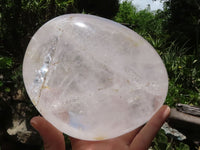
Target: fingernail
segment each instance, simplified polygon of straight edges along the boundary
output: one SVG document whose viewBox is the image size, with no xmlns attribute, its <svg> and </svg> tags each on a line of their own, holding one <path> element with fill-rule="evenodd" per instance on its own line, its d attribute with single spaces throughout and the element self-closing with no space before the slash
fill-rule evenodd
<svg viewBox="0 0 200 150">
<path fill-rule="evenodd" d="M 33 126 L 35 128 L 37 126 L 37 122 L 35 118 L 32 118 L 30 121 L 31 126 Z"/>
<path fill-rule="evenodd" d="M 165 116 L 163 117 L 168 117 L 170 113 L 170 108 L 171 107 L 167 106 L 166 107 L 163 114 Z"/>
</svg>

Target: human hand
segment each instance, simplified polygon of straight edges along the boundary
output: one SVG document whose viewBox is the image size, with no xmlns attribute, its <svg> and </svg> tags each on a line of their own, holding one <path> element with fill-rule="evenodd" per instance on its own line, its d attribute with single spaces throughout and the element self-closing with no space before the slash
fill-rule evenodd
<svg viewBox="0 0 200 150">
<path fill-rule="evenodd" d="M 152 141 L 169 115 L 171 109 L 167 106 L 162 106 L 156 114 L 142 127 L 140 127 L 133 131 L 119 137 L 107 140 L 99 141 L 86 141 L 73 138 L 72 137 L 70 138 L 73 150 L 147 150 L 151 144 Z M 31 121 L 31 125 L 39 132 L 44 142 L 44 146 L 45 150 L 65 150 L 65 143 L 63 134 L 57 129 L 42 117 L 37 116 L 39 117 L 33 117 Z"/>
</svg>

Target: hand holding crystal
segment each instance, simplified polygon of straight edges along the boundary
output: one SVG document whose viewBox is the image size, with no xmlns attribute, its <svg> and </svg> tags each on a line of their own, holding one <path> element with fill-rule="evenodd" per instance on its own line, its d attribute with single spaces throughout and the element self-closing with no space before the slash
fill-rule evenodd
<svg viewBox="0 0 200 150">
<path fill-rule="evenodd" d="M 23 74 L 25 86 L 28 94 L 31 100 L 42 116 L 63 133 L 78 139 L 93 141 L 113 139 L 136 129 L 148 121 L 158 110 L 162 106 L 167 94 L 168 84 L 168 76 L 164 65 L 161 59 L 151 45 L 135 32 L 113 21 L 95 16 L 79 14 L 69 14 L 54 18 L 43 25 L 33 36 L 27 48 L 23 64 Z"/>
<path fill-rule="evenodd" d="M 87 149 L 94 150 L 147 150 L 156 134 L 159 130 L 169 115 L 171 109 L 167 106 L 162 106 L 156 114 L 142 127 L 140 127 L 135 130 L 121 136 L 112 139 L 100 141 L 86 141 L 77 139 L 70 137 L 71 142 L 73 150 L 89 150 Z M 34 117 L 31 121 L 32 126 L 39 132 L 44 142 L 44 146 L 45 150 L 65 150 L 65 143 L 63 134 L 46 120 L 42 117 Z"/>
</svg>

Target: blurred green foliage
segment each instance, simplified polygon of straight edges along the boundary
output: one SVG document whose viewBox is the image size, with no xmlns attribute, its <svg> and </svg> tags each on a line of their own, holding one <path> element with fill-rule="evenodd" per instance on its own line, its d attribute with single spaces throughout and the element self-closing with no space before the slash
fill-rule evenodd
<svg viewBox="0 0 200 150">
<path fill-rule="evenodd" d="M 200 40 L 199 36 L 200 32 L 200 16 L 199 18 L 200 10 L 200 1 L 198 0 L 166 0 L 164 4 L 164 9 L 163 13 L 166 17 L 167 18 L 163 21 L 165 22 L 163 25 L 164 29 L 166 30 L 168 34 L 170 34 L 168 41 L 172 41 L 177 40 L 178 42 L 178 46 L 180 47 L 185 44 L 191 50 L 187 53 L 194 54 L 199 58 L 200 52 Z"/>
<path fill-rule="evenodd" d="M 0 69 L 2 69 L 11 68 L 13 64 L 13 62 L 12 58 L 6 57 L 2 57 L 1 55 L 0 60 Z"/>
<path fill-rule="evenodd" d="M 184 142 L 180 142 L 174 141 L 175 140 L 171 137 L 167 137 L 164 132 L 163 130 L 160 130 L 156 137 L 154 139 L 152 143 L 152 149 L 155 150 L 190 150 L 190 147 L 188 145 L 183 143 Z"/>
<path fill-rule="evenodd" d="M 129 0 L 124 1 L 122 4 L 120 4 L 118 13 L 117 14 L 114 19 L 116 20 L 114 21 L 121 23 L 125 23 L 134 24 L 135 22 L 134 23 L 135 19 L 135 14 L 137 10 L 137 9 L 133 4 L 132 6 L 132 2 Z"/>
</svg>

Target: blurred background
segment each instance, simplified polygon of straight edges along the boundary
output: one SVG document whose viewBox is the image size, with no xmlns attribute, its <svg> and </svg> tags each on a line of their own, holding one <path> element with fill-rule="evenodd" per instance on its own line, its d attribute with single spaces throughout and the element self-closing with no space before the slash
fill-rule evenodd
<svg viewBox="0 0 200 150">
<path fill-rule="evenodd" d="M 23 58 L 25 53 L 26 48 L 31 38 L 38 28 L 50 19 L 63 14 L 74 13 L 80 13 L 91 14 L 111 19 L 122 24 L 135 31 L 147 40 L 156 50 L 161 57 L 166 66 L 169 77 L 169 91 L 165 103 L 171 107 L 175 107 L 179 103 L 191 106 L 200 106 L 200 0 L 110 0 L 0 0 L 0 150 L 43 150 L 42 141 L 37 132 L 30 126 L 29 122 L 32 117 L 39 114 L 29 99 L 23 84 L 22 69 Z M 150 149 L 161 150 L 179 150 L 200 149 L 198 138 L 197 142 L 189 139 L 185 140 L 178 139 L 168 134 L 162 130 L 162 128 L 154 140 Z M 71 145 L 66 134 L 66 149 L 71 150 Z"/>
</svg>

